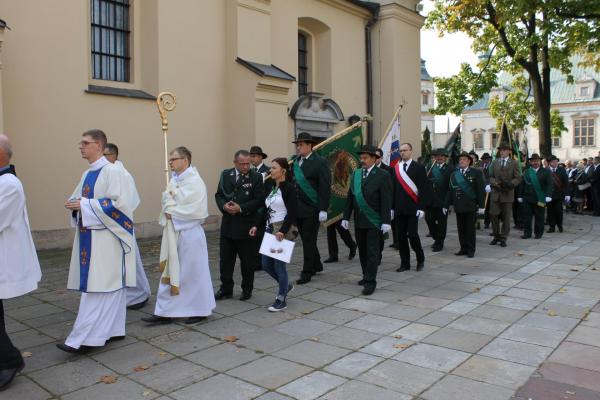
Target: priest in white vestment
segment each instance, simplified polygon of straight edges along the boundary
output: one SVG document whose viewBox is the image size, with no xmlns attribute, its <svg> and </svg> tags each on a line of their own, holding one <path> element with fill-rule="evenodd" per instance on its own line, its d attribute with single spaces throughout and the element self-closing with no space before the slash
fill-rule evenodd
<svg viewBox="0 0 600 400">
<path fill-rule="evenodd" d="M 154 315 L 141 319 L 151 324 L 169 324 L 173 318 L 186 318 L 185 324 L 197 323 L 210 315 L 216 306 L 209 267 L 207 243 L 202 224 L 208 215 L 206 186 L 195 168 L 190 166 L 192 153 L 185 147 L 178 147 L 170 153 L 169 163 L 173 172 L 171 180 L 162 198 L 162 209 L 159 219 L 160 224 L 164 226 L 160 256 L 160 267 L 162 274 L 158 289 Z"/>
<path fill-rule="evenodd" d="M 101 130 L 91 130 L 84 133 L 79 145 L 82 157 L 88 160 L 89 166 L 65 207 L 72 211 L 72 224 L 76 228 L 67 287 L 81 292 L 80 308 L 72 331 L 64 343 L 57 344 L 58 348 L 66 352 L 77 353 L 85 351 L 90 347 L 102 347 L 109 341 L 123 339 L 125 335 L 126 295 L 126 288 L 136 286 L 135 261 L 135 253 L 133 247 L 133 214 L 136 204 L 136 196 L 125 173 L 122 169 L 110 163 L 102 154 L 106 143 L 106 137 Z"/>
<path fill-rule="evenodd" d="M 31 235 L 26 206 L 25 196 L 21 182 L 14 174 L 14 167 L 9 164 L 12 152 L 8 138 L 0 133 L 0 390 L 8 386 L 12 381 L 17 373 L 23 369 L 25 365 L 21 353 L 12 343 L 6 331 L 4 317 L 3 300 L 14 298 L 36 290 L 41 277 L 41 270 Z"/>
<path fill-rule="evenodd" d="M 133 246 L 136 257 L 136 287 L 127 287 L 127 309 L 136 310 L 145 306 L 151 294 L 151 290 L 144 268 L 134 231 Z M 104 155 L 109 162 L 122 169 L 130 182 L 129 184 L 134 195 L 134 208 L 138 207 L 140 200 L 136 187 L 134 178 L 124 166 L 122 162 L 118 159 L 119 155 L 119 150 L 117 145 L 113 143 L 107 143 L 104 151 Z"/>
</svg>

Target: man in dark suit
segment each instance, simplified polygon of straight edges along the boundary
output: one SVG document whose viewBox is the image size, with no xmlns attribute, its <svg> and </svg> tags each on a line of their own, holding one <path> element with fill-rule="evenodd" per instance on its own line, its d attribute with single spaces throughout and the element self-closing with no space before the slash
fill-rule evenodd
<svg viewBox="0 0 600 400">
<path fill-rule="evenodd" d="M 242 277 L 242 292 L 240 300 L 248 300 L 252 295 L 254 276 L 254 253 L 256 249 L 255 240 L 249 236 L 249 232 L 256 220 L 257 213 L 264 205 L 265 196 L 262 176 L 257 172 L 250 170 L 250 156 L 248 151 L 240 150 L 235 153 L 234 160 L 234 168 L 224 170 L 221 174 L 218 189 L 215 195 L 216 202 L 223 215 L 221 223 L 220 236 L 220 274 L 221 286 L 215 295 L 216 300 L 233 297 L 233 274 L 236 256 L 240 258 Z"/>
<path fill-rule="evenodd" d="M 588 171 L 589 180 L 592 185 L 590 189 L 593 207 L 593 216 L 600 216 L 600 157 L 593 157 L 593 163 L 590 167 Z"/>
<path fill-rule="evenodd" d="M 410 269 L 410 255 L 409 242 L 411 247 L 416 254 L 417 262 L 417 271 L 421 271 L 424 267 L 425 258 L 418 233 L 418 220 L 425 216 L 425 207 L 429 198 L 428 186 L 425 167 L 412 159 L 412 144 L 404 143 L 399 148 L 401 159 L 395 166 L 393 181 L 394 186 L 392 207 L 397 226 L 401 264 L 397 271 L 402 272 Z"/>
<path fill-rule="evenodd" d="M 509 233 L 512 216 L 512 206 L 515 196 L 514 190 L 519 184 L 521 180 L 521 176 L 519 169 L 518 162 L 510 157 L 510 146 L 506 143 L 501 143 L 499 147 L 500 152 L 500 156 L 493 161 L 490 167 L 489 176 L 489 188 L 491 191 L 489 198 L 490 206 L 490 217 L 492 225 L 494 238 L 489 245 L 494 245 L 498 244 L 502 247 L 507 247 L 506 241 Z M 500 216 L 502 219 L 502 229 L 500 229 Z"/>
<path fill-rule="evenodd" d="M 457 169 L 450 175 L 449 188 L 445 198 L 445 205 L 442 211 L 446 216 L 449 206 L 453 205 L 456 215 L 457 225 L 460 248 L 456 255 L 465 255 L 470 258 L 474 257 L 476 246 L 476 230 L 475 228 L 478 212 L 480 215 L 484 213 L 484 193 L 485 181 L 481 170 L 470 166 L 472 159 L 468 153 L 462 152 L 458 157 L 459 164 Z"/>
<path fill-rule="evenodd" d="M 344 229 L 348 229 L 348 222 L 350 215 L 354 212 L 355 235 L 358 243 L 358 248 L 363 277 L 359 284 L 364 286 L 362 294 L 369 295 L 374 292 L 376 285 L 376 277 L 381 255 L 381 245 L 384 233 L 388 233 L 391 229 L 391 207 L 392 195 L 390 189 L 390 175 L 382 169 L 375 166 L 375 162 L 379 157 L 374 146 L 366 145 L 360 150 L 361 167 L 355 170 L 352 179 L 341 224 Z"/>
<path fill-rule="evenodd" d="M 553 155 L 548 158 L 549 170 L 551 174 L 552 182 L 552 192 L 551 196 L 552 200 L 547 206 L 548 219 L 549 225 L 548 233 L 554 232 L 557 227 L 559 232 L 563 232 L 563 202 L 569 203 L 570 197 L 568 194 L 569 178 L 565 168 L 559 166 L 559 159 Z"/>
<path fill-rule="evenodd" d="M 430 183 L 430 189 L 432 192 L 431 202 L 426 207 L 425 219 L 434 242 L 432 246 L 432 252 L 440 252 L 443 248 L 447 230 L 447 214 L 443 213 L 444 203 L 448 190 L 451 168 L 447 163 L 447 155 L 445 149 L 441 148 L 433 151 L 432 154 L 435 158 L 435 161 L 429 169 L 427 173 L 428 182 Z"/>
<path fill-rule="evenodd" d="M 349 249 L 348 259 L 351 260 L 355 257 L 357 246 L 349 231 L 341 227 L 341 221 L 336 221 L 328 226 L 326 230 L 327 237 L 328 251 L 329 254 L 328 258 L 323 261 L 323 263 L 331 263 L 339 261 L 339 248 L 338 246 L 336 232 L 338 232 L 344 243 Z"/>
<path fill-rule="evenodd" d="M 523 239 L 529 239 L 532 235 L 532 218 L 534 218 L 534 234 L 536 239 L 542 238 L 544 228 L 545 207 L 552 201 L 552 191 L 553 185 L 550 171 L 541 166 L 541 160 L 539 155 L 535 153 L 529 159 L 529 167 L 524 170 L 522 180 L 517 189 L 517 200 L 523 207 L 523 216 L 524 234 L 520 237 Z"/>
<path fill-rule="evenodd" d="M 386 171 L 390 176 L 390 191 L 394 190 L 393 189 L 392 180 L 394 176 L 394 171 L 393 167 L 382 162 L 383 155 L 383 151 L 381 148 L 377 148 L 376 152 L 379 157 L 376 162 L 376 166 Z M 389 246 L 396 249 L 399 249 L 398 242 L 398 238 L 395 221 L 393 217 L 391 222 L 392 230 L 392 244 Z M 381 245 L 383 251 L 384 244 L 385 238 Z"/>
<path fill-rule="evenodd" d="M 265 193 L 267 194 L 267 187 L 265 179 L 269 172 L 270 169 L 264 164 L 264 160 L 269 156 L 261 150 L 263 149 L 259 146 L 252 146 L 249 153 L 250 155 L 251 170 L 259 173 L 262 175 L 265 186 Z M 254 272 L 262 270 L 261 259 L 261 254 L 259 253 L 260 245 L 263 239 L 265 231 L 265 226 L 257 226 L 257 232 L 253 239 L 256 246 L 256 252 L 253 257 Z"/>
<path fill-rule="evenodd" d="M 329 166 L 326 160 L 318 154 L 311 152 L 316 141 L 309 133 L 301 132 L 293 142 L 296 146 L 297 156 L 292 167 L 292 173 L 297 188 L 299 201 L 298 207 L 297 224 L 303 245 L 303 267 L 300 277 L 297 281 L 298 284 L 304 284 L 310 281 L 313 275 L 323 270 L 317 243 L 319 224 L 327 220 L 327 211 L 329 204 L 331 185 L 331 174 Z"/>
<path fill-rule="evenodd" d="M 485 152 L 482 156 L 480 161 L 479 166 L 483 174 L 485 186 L 489 185 L 489 169 L 492 159 L 489 153 Z M 484 225 L 484 229 L 488 229 L 490 226 L 490 216 L 489 212 L 490 206 L 490 201 L 485 201 Z M 486 194 L 486 197 L 489 197 L 489 194 Z"/>
</svg>

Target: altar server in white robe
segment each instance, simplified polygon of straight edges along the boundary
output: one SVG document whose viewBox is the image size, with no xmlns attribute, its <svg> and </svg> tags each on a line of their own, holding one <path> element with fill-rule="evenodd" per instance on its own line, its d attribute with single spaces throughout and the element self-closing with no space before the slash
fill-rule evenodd
<svg viewBox="0 0 600 400">
<path fill-rule="evenodd" d="M 12 152 L 9 140 L 5 135 L 0 134 L 0 390 L 7 387 L 12 381 L 17 373 L 23 369 L 25 365 L 21 353 L 12 343 L 6 331 L 4 317 L 3 300 L 14 298 L 35 290 L 41 278 L 41 271 L 33 241 L 31 237 L 24 192 L 20 181 L 14 174 L 14 167 L 9 164 Z"/>
<path fill-rule="evenodd" d="M 102 154 L 106 143 L 106 135 L 100 130 L 90 130 L 83 134 L 79 146 L 83 158 L 87 159 L 90 165 L 70 199 L 64 204 L 72 213 L 72 225 L 77 228 L 74 240 L 67 288 L 81 292 L 79 311 L 72 331 L 64 343 L 57 344 L 58 348 L 66 352 L 77 353 L 83 352 L 92 347 L 103 347 L 108 341 L 123 339 L 125 335 L 126 295 L 126 287 L 136 286 L 135 261 L 135 254 L 133 250 L 133 214 L 135 207 L 135 195 L 123 170 L 109 162 Z"/>
<path fill-rule="evenodd" d="M 145 306 L 150 296 L 151 292 L 150 286 L 145 271 L 140 252 L 134 231 L 133 246 L 136 257 L 136 286 L 127 288 L 127 309 L 136 310 Z M 119 150 L 117 145 L 113 143 L 107 143 L 104 151 L 104 155 L 109 162 L 122 169 L 130 182 L 129 185 L 131 186 L 134 197 L 134 208 L 138 207 L 140 200 L 136 187 L 134 178 L 124 166 L 122 162 L 118 159 L 119 155 Z"/>
<path fill-rule="evenodd" d="M 164 324 L 172 322 L 172 318 L 186 318 L 185 324 L 194 324 L 211 315 L 216 305 L 214 297 L 209 265 L 207 243 L 202 224 L 208 215 L 206 186 L 195 168 L 191 166 L 191 153 L 186 147 L 177 147 L 169 155 L 169 164 L 173 173 L 172 178 L 162 198 L 162 209 L 159 219 L 160 224 L 164 226 L 160 255 L 160 267 L 162 274 L 158 289 L 154 315 L 141 319 L 151 324 Z"/>
</svg>

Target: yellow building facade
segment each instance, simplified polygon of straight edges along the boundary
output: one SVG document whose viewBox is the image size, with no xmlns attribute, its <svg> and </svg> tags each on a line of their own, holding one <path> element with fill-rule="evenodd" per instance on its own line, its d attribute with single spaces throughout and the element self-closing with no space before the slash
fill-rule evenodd
<svg viewBox="0 0 600 400">
<path fill-rule="evenodd" d="M 8 27 L 0 27 L 0 129 L 11 137 L 15 154 L 13 162 L 26 190 L 31 225 L 38 248 L 69 246 L 72 239 L 68 216 L 63 206 L 87 165 L 77 150 L 81 133 L 92 128 L 101 128 L 120 149 L 120 158 L 135 178 L 142 201 L 135 215 L 138 237 L 158 235 L 157 219 L 164 182 L 163 141 L 155 97 L 162 91 L 172 91 L 177 97 L 177 108 L 169 114 L 169 146 L 186 145 L 192 152 L 194 162 L 212 194 L 216 191 L 220 171 L 231 166 L 234 151 L 259 144 L 270 157 L 293 155 L 292 139 L 302 129 L 324 138 L 346 127 L 350 116 L 373 115 L 368 138 L 377 144 L 399 104 L 404 104 L 401 115 L 403 140 L 417 144 L 420 140 L 420 52 L 419 33 L 424 19 L 415 11 L 419 0 L 405 0 L 369 2 L 351 0 L 0 0 L 0 15 Z M 209 226 L 218 227 L 219 212 L 211 200 Z"/>
</svg>

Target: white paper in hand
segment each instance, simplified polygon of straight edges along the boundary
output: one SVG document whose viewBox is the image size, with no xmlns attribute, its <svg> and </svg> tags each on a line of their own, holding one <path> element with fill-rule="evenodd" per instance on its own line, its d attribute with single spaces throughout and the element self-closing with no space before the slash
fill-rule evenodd
<svg viewBox="0 0 600 400">
<path fill-rule="evenodd" d="M 287 240 L 278 241 L 274 235 L 269 233 L 265 233 L 260 248 L 259 253 L 278 260 L 282 261 L 286 263 L 290 263 L 294 248 L 295 242 Z"/>
</svg>

